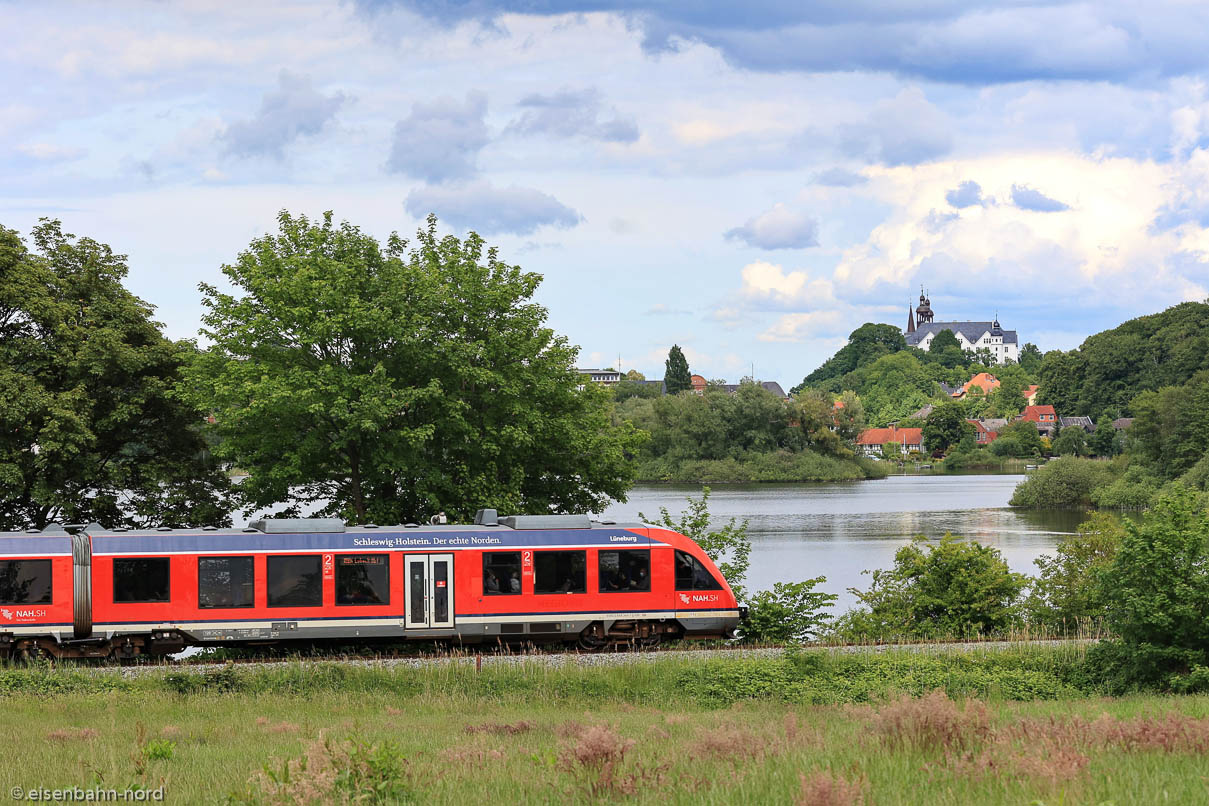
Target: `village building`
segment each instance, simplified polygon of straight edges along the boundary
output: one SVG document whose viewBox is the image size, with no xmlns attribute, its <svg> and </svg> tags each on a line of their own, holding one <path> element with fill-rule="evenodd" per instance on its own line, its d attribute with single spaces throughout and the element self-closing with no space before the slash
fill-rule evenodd
<svg viewBox="0 0 1209 806">
<path fill-rule="evenodd" d="M 577 368 L 574 371 L 580 375 L 586 375 L 591 382 L 601 384 L 607 386 L 613 386 L 621 382 L 622 375 L 619 371 L 611 369 Z"/>
<path fill-rule="evenodd" d="M 998 419 L 983 420 L 967 419 L 967 422 L 971 424 L 975 430 L 975 442 L 980 446 L 984 446 L 988 445 L 998 437 L 998 431 L 1002 426 L 1006 424 L 1006 420 Z"/>
<path fill-rule="evenodd" d="M 867 429 L 860 434 L 856 441 L 857 449 L 864 454 L 870 456 L 877 456 L 882 454 L 885 445 L 891 443 L 899 443 L 901 452 L 904 456 L 912 452 L 922 452 L 922 428 L 898 428 L 895 424 L 889 427 Z"/>
<path fill-rule="evenodd" d="M 1089 416 L 1074 416 L 1072 417 L 1059 417 L 1058 422 L 1061 429 L 1076 426 L 1082 428 L 1086 433 L 1091 434 L 1096 430 L 1096 426 Z"/>
<path fill-rule="evenodd" d="M 1033 422 L 1042 436 L 1053 438 L 1056 433 L 1059 423 L 1054 407 L 1050 405 L 1030 405 L 1025 408 L 1024 412 L 1016 417 L 1014 421 L 1024 421 Z"/>
<path fill-rule="evenodd" d="M 937 382 L 944 393 L 950 397 L 957 399 L 965 397 L 971 389 L 978 388 L 983 396 L 988 396 L 1001 385 L 999 380 L 993 374 L 982 372 L 975 375 L 968 381 L 960 387 L 953 387 L 943 382 Z"/>
<path fill-rule="evenodd" d="M 951 331 L 956 337 L 962 349 L 974 351 L 986 348 L 995 363 L 999 364 L 1019 361 L 1018 336 L 1016 330 L 1003 330 L 997 318 L 991 321 L 956 321 L 942 322 L 934 321 L 935 315 L 930 305 L 930 300 L 921 289 L 920 304 L 913 312 L 909 307 L 907 327 L 904 332 L 907 345 L 925 350 L 929 349 L 935 336 L 945 330 Z"/>
</svg>

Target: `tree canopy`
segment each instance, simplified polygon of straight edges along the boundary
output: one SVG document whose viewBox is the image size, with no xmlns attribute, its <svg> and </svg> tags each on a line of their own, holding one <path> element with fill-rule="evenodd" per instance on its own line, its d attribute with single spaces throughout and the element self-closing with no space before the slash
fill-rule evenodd
<svg viewBox="0 0 1209 806">
<path fill-rule="evenodd" d="M 330 212 L 318 222 L 281 212 L 278 233 L 255 239 L 224 272 L 238 295 L 203 284 L 204 333 L 214 344 L 189 369 L 189 398 L 211 406 L 222 441 L 219 451 L 250 473 L 238 492 L 249 509 L 293 501 L 290 515 L 309 504 L 313 514 L 339 516 L 354 522 L 416 522 L 439 510 L 464 519 L 483 506 L 507 512 L 598 511 L 612 498 L 624 498 L 635 473 L 628 458 L 643 438 L 630 424 L 611 422 L 608 390 L 582 382 L 573 369 L 577 350 L 544 325 L 547 310 L 531 301 L 541 276 L 507 264 L 476 235 L 438 238 L 433 216 L 419 232 L 414 248 L 394 233 L 382 245 L 350 223 L 333 224 Z"/>
<path fill-rule="evenodd" d="M 153 308 L 123 288 L 127 262 L 106 244 L 62 232 L 59 222 L 44 220 L 32 232 L 36 251 L 31 253 L 14 230 L 0 229 L 0 529 L 41 528 L 53 521 L 96 522 L 109 527 L 229 525 L 226 477 L 211 459 L 203 435 L 204 411 L 172 396 L 182 366 L 192 354 L 192 345 L 167 340 L 151 317 Z"/>
</svg>

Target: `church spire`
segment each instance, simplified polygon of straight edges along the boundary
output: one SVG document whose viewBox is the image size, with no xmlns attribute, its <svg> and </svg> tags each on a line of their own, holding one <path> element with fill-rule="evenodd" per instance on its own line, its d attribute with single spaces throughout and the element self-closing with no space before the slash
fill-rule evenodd
<svg viewBox="0 0 1209 806">
<path fill-rule="evenodd" d="M 908 324 L 905 333 L 910 334 L 914 333 L 916 329 L 914 315 L 910 302 L 908 303 Z"/>
</svg>

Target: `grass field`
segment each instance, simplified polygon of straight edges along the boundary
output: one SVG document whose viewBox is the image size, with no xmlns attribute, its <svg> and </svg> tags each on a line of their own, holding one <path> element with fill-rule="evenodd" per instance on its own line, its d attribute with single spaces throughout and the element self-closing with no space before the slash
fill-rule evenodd
<svg viewBox="0 0 1209 806">
<path fill-rule="evenodd" d="M 645 803 L 962 804 L 1209 803 L 1209 698 L 1139 696 L 1109 700 L 1081 681 L 1079 649 L 1025 649 L 944 656 L 899 651 L 852 657 L 813 652 L 785 658 L 657 661 L 616 666 L 557 668 L 530 662 L 511 667 L 366 668 L 319 664 L 124 677 L 113 670 L 11 669 L 0 671 L 0 741 L 7 750 L 0 762 L 0 793 L 13 787 L 164 786 L 168 803 L 321 803 L 349 801 L 481 804 L 622 802 Z"/>
</svg>

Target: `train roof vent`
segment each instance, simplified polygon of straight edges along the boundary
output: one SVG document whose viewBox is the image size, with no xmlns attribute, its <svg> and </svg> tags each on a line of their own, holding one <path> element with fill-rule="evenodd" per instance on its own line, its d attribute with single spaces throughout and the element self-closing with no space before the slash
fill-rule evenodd
<svg viewBox="0 0 1209 806">
<path fill-rule="evenodd" d="M 498 513 L 496 509 L 478 509 L 474 518 L 474 525 L 489 526 L 499 526 L 499 520 Z"/>
<path fill-rule="evenodd" d="M 51 522 L 44 527 L 41 531 L 41 534 L 49 536 L 64 535 L 70 534 L 63 525 L 56 522 Z"/>
<path fill-rule="evenodd" d="M 295 519 L 291 518 L 273 518 L 253 521 L 248 526 L 267 534 L 327 533 L 345 533 L 345 525 L 340 519 L 327 518 Z"/>
<path fill-rule="evenodd" d="M 590 529 L 592 525 L 589 516 L 585 515 L 513 515 L 499 518 L 499 524 L 518 530 L 571 529 Z"/>
</svg>

